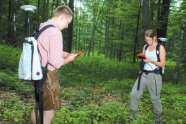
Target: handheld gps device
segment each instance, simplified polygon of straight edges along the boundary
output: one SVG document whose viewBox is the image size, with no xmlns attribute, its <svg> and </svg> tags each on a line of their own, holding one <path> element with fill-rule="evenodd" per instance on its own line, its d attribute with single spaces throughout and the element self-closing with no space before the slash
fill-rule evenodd
<svg viewBox="0 0 186 124">
<path fill-rule="evenodd" d="M 65 59 L 73 55 L 77 55 L 78 56 L 84 53 L 81 51 L 77 51 L 73 53 L 72 53 L 67 56 L 64 57 Z"/>
<path fill-rule="evenodd" d="M 138 58 L 141 59 L 146 59 L 146 56 L 143 54 L 137 54 Z"/>
</svg>

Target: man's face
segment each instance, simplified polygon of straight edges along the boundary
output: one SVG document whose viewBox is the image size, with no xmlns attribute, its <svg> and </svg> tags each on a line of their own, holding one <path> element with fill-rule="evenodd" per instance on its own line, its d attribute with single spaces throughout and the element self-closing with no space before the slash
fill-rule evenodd
<svg viewBox="0 0 186 124">
<path fill-rule="evenodd" d="M 68 26 L 71 22 L 72 20 L 72 16 L 68 16 L 62 15 L 61 17 L 60 15 L 59 25 L 59 29 L 62 30 L 66 28 L 68 28 Z"/>
</svg>

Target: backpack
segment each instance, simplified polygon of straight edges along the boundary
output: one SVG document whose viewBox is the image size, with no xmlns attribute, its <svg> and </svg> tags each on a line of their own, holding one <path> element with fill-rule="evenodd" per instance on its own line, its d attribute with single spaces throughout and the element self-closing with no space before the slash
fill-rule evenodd
<svg viewBox="0 0 186 124">
<path fill-rule="evenodd" d="M 55 27 L 52 25 L 47 25 L 40 30 L 35 30 L 34 37 L 26 37 L 24 42 L 23 43 L 23 51 L 22 51 L 19 63 L 18 76 L 20 79 L 27 80 L 41 80 L 43 78 L 43 74 L 47 69 L 44 70 L 44 68 L 47 68 L 47 63 L 46 65 L 43 69 L 41 66 L 41 64 L 39 54 L 37 43 L 37 40 L 41 33 L 45 30 L 50 27 Z"/>
<path fill-rule="evenodd" d="M 41 33 L 45 30 L 50 27 L 55 27 L 52 25 L 47 25 L 40 30 L 36 29 L 34 35 L 34 37 L 29 37 L 25 38 L 25 40 L 23 44 L 23 49 L 19 63 L 19 68 L 18 75 L 20 79 L 29 80 L 34 81 L 35 92 L 35 96 L 39 104 L 39 111 L 41 124 L 43 124 L 43 85 L 45 82 L 47 77 L 48 69 L 47 70 L 48 61 L 45 66 L 46 67 L 42 67 L 41 64 L 40 60 L 38 47 L 37 44 L 37 40 Z"/>
<path fill-rule="evenodd" d="M 160 62 L 160 45 L 162 44 L 158 43 L 156 47 L 156 53 L 157 59 L 158 61 L 156 62 Z M 164 68 L 159 67 L 153 71 L 160 70 L 161 72 L 159 73 L 164 74 Z M 145 52 L 149 46 L 149 45 L 148 43 L 145 47 Z"/>
</svg>

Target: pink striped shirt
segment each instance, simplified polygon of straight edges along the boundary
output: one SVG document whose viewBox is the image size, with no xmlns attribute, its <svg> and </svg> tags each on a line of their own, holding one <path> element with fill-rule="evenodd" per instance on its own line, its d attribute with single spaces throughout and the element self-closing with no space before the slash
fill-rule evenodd
<svg viewBox="0 0 186 124">
<path fill-rule="evenodd" d="M 47 20 L 49 21 L 40 24 L 40 29 L 47 25 L 51 24 L 55 26 L 56 27 L 51 27 L 42 32 L 38 39 L 38 46 L 40 54 L 41 62 L 42 66 L 44 67 L 48 60 L 48 70 L 53 71 L 60 68 L 63 64 L 64 62 L 64 58 L 62 56 L 63 48 L 63 44 L 62 35 L 61 31 L 60 31 L 52 20 Z"/>
</svg>

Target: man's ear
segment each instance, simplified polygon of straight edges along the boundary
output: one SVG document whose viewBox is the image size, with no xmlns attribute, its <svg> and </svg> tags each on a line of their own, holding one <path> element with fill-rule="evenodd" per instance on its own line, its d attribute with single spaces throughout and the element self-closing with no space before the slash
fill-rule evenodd
<svg viewBox="0 0 186 124">
<path fill-rule="evenodd" d="M 61 20 L 65 19 L 65 15 L 61 14 L 63 15 L 60 15 L 60 20 L 63 21 Z"/>
</svg>

